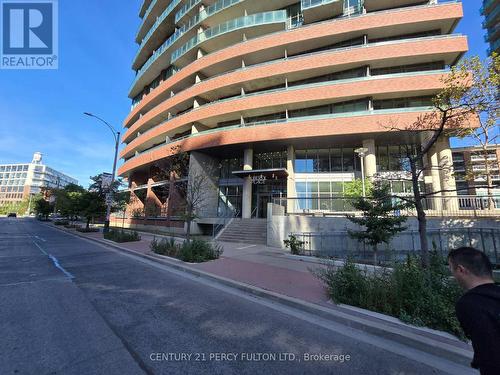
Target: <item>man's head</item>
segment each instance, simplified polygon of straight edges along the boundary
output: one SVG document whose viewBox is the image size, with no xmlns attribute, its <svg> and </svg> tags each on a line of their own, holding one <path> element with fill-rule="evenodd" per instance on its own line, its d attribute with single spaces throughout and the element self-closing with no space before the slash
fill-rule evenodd
<svg viewBox="0 0 500 375">
<path fill-rule="evenodd" d="M 448 258 L 448 262 L 452 273 L 461 287 L 467 290 L 471 289 L 479 285 L 493 282 L 492 269 L 492 265 L 486 254 L 472 247 L 461 247 L 450 251 Z"/>
</svg>

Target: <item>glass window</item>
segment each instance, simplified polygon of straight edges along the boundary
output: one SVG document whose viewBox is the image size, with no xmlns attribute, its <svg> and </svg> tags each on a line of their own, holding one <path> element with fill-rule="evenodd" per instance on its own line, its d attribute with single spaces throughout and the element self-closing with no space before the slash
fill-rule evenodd
<svg viewBox="0 0 500 375">
<path fill-rule="evenodd" d="M 355 171 L 355 159 L 354 161 L 355 156 L 354 149 L 350 148 L 344 148 L 342 149 L 343 155 L 343 171 L 346 172 L 351 172 Z"/>
<path fill-rule="evenodd" d="M 343 193 L 343 182 L 332 182 L 331 184 L 332 190 L 332 194 L 335 195 L 342 195 Z"/>
<path fill-rule="evenodd" d="M 392 181 L 392 192 L 396 194 L 398 193 L 402 193 L 404 192 L 403 181 Z"/>
<path fill-rule="evenodd" d="M 401 166 L 401 155 L 399 146 L 390 146 L 388 147 L 389 159 L 389 170 L 394 171 L 398 171 L 402 169 Z"/>
<path fill-rule="evenodd" d="M 378 170 L 381 171 L 388 171 L 389 164 L 388 151 L 387 146 L 378 146 L 377 149 L 377 154 L 378 152 L 377 158 Z"/>
<path fill-rule="evenodd" d="M 331 171 L 334 172 L 342 172 L 342 149 L 340 148 L 330 149 L 331 155 Z"/>
<path fill-rule="evenodd" d="M 295 172 L 298 173 L 312 173 L 313 171 L 313 159 L 309 157 L 309 156 L 306 150 L 297 150 L 296 153 L 295 168 Z"/>
<path fill-rule="evenodd" d="M 327 149 L 321 149 L 317 151 L 317 161 L 316 165 L 315 172 L 330 172 L 330 159 L 329 150 Z"/>
</svg>

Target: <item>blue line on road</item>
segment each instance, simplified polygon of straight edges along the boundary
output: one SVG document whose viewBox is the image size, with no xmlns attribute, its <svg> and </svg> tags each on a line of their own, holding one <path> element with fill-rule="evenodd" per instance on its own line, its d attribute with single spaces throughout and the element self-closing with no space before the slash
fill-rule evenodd
<svg viewBox="0 0 500 375">
<path fill-rule="evenodd" d="M 57 268 L 62 271 L 65 275 L 67 277 L 70 279 L 74 279 L 74 275 L 73 275 L 62 267 L 59 262 L 57 258 L 52 255 L 47 253 L 39 244 L 34 241 L 33 242 L 39 249 L 42 253 L 46 255 L 51 259 L 55 266 Z"/>
</svg>

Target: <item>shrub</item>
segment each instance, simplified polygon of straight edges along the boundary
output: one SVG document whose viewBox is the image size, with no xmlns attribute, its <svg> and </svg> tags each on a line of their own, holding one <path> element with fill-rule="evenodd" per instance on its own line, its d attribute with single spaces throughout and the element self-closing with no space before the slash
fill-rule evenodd
<svg viewBox="0 0 500 375">
<path fill-rule="evenodd" d="M 64 226 L 69 225 L 69 221 L 67 220 L 56 220 L 55 222 L 54 220 L 54 225 L 60 226 Z"/>
<path fill-rule="evenodd" d="M 158 240 L 155 237 L 152 241 L 150 247 L 153 252 L 157 254 L 164 255 L 172 257 L 177 257 L 178 255 L 180 246 L 176 243 L 175 238 L 172 237 L 167 239 L 165 238 Z"/>
<path fill-rule="evenodd" d="M 74 229 L 81 228 L 81 226 L 77 224 L 67 224 L 69 225 L 65 225 L 64 224 L 65 228 L 70 229 Z"/>
<path fill-rule="evenodd" d="M 302 251 L 302 248 L 305 243 L 306 242 L 298 240 L 295 235 L 289 235 L 289 239 L 283 241 L 286 247 L 286 248 L 290 248 L 292 254 L 296 255 L 300 255 Z"/>
<path fill-rule="evenodd" d="M 79 227 L 75 229 L 77 230 L 76 231 L 84 233 L 89 233 L 98 232 L 100 231 L 99 228 L 89 227 L 90 228 L 83 227 Z"/>
<path fill-rule="evenodd" d="M 190 241 L 185 241 L 180 247 L 179 251 L 178 258 L 186 262 L 198 263 L 206 261 L 218 259 L 223 253 L 223 248 L 218 244 L 212 243 L 198 239 L 194 239 Z"/>
<path fill-rule="evenodd" d="M 457 283 L 451 278 L 443 257 L 433 251 L 429 269 L 423 269 L 419 257 L 409 256 L 405 262 L 396 264 L 392 271 L 386 268 L 370 274 L 357 268 L 351 259 L 347 260 L 343 266 L 337 269 L 331 264 L 315 274 L 325 283 L 330 297 L 336 303 L 343 303 L 394 316 L 407 323 L 431 328 L 446 331 L 464 340 L 464 334 L 455 315 L 455 303 L 462 292 Z"/>
<path fill-rule="evenodd" d="M 125 231 L 121 229 L 118 230 L 114 229 L 110 229 L 108 233 L 104 233 L 104 238 L 112 241 L 120 243 L 127 242 L 140 241 L 141 239 L 140 235 L 135 231 Z"/>
</svg>

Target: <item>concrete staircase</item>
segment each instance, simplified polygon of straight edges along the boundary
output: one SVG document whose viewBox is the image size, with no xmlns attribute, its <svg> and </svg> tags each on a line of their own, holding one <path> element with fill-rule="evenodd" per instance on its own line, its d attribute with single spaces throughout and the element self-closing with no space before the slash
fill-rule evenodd
<svg viewBox="0 0 500 375">
<path fill-rule="evenodd" d="M 267 219 L 245 219 L 235 218 L 223 229 L 217 238 L 218 241 L 241 243 L 257 244 L 262 245 L 267 244 Z"/>
</svg>

